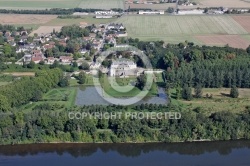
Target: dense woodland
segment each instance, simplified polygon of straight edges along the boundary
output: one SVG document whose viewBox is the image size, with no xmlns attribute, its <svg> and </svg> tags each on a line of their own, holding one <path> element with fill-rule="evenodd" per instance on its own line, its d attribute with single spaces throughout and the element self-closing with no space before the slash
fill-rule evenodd
<svg viewBox="0 0 250 166">
<path fill-rule="evenodd" d="M 242 49 L 232 48 L 228 46 L 222 47 L 200 46 L 196 46 L 192 43 L 188 42 L 177 44 L 172 44 L 164 45 L 164 42 L 144 42 L 137 39 L 129 39 L 127 42 L 131 45 L 135 46 L 144 51 L 146 55 L 148 55 L 154 68 L 160 68 L 165 70 L 166 72 L 167 83 L 173 87 L 178 86 L 184 87 L 186 85 L 190 87 L 194 87 L 200 84 L 202 87 L 215 88 L 226 87 L 230 88 L 235 86 L 241 88 L 250 88 L 250 46 L 245 50 Z"/>
<path fill-rule="evenodd" d="M 250 111 L 248 107 L 245 113 L 236 114 L 228 112 L 218 112 L 208 116 L 203 113 L 199 113 L 191 111 L 186 111 L 182 112 L 182 118 L 179 120 L 141 119 L 143 120 L 129 119 L 111 119 L 109 120 L 85 118 L 78 120 L 75 119 L 71 120 L 68 118 L 68 114 L 67 110 L 60 113 L 55 111 L 52 111 L 49 106 L 45 104 L 36 108 L 31 112 L 28 113 L 16 112 L 12 114 L 5 114 L 0 116 L 0 144 L 32 143 L 51 142 L 136 142 L 154 142 L 158 141 L 165 142 L 176 142 L 198 140 L 223 140 L 250 139 Z M 120 111 L 126 111 L 127 107 L 117 106 L 86 106 L 72 109 L 68 111 L 93 112 L 103 112 L 107 111 L 111 112 Z M 179 108 L 175 108 L 171 106 L 151 106 L 156 111 L 171 111 L 173 108 L 175 111 Z M 149 105 L 144 105 L 141 111 L 150 111 Z M 138 111 L 135 107 L 132 111 Z"/>
<path fill-rule="evenodd" d="M 62 82 L 63 80 L 63 73 L 60 69 L 56 68 L 57 69 L 46 70 L 40 71 L 36 73 L 36 77 L 23 77 L 20 79 L 15 80 L 13 83 L 3 86 L 0 89 L 0 111 L 3 112 L 7 112 L 12 110 L 12 108 L 26 104 L 31 101 L 37 101 L 41 99 L 43 94 L 47 92 L 52 88 L 57 87 L 61 80 Z"/>
</svg>

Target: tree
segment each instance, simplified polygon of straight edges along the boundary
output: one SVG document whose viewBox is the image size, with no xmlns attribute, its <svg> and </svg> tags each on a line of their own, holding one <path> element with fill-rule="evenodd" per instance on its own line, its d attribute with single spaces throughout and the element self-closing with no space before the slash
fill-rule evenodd
<svg viewBox="0 0 250 166">
<path fill-rule="evenodd" d="M 89 65 L 86 61 L 84 61 L 81 66 L 81 69 L 84 70 L 89 70 L 90 66 Z"/>
<path fill-rule="evenodd" d="M 69 79 L 66 77 L 65 77 L 61 79 L 58 85 L 61 87 L 65 87 L 69 86 Z"/>
<path fill-rule="evenodd" d="M 146 76 L 145 75 L 141 75 L 137 77 L 137 87 L 141 90 L 143 90 L 146 84 Z"/>
<path fill-rule="evenodd" d="M 44 65 L 46 63 L 44 61 L 40 61 L 39 63 L 40 65 Z"/>
<path fill-rule="evenodd" d="M 234 87 L 231 88 L 230 92 L 230 96 L 233 98 L 238 98 L 239 97 L 239 93 L 238 88 L 234 86 Z"/>
<path fill-rule="evenodd" d="M 192 88 L 187 86 L 188 85 L 185 85 L 182 91 L 182 98 L 186 100 L 191 101 L 192 99 Z"/>
<path fill-rule="evenodd" d="M 169 13 L 173 13 L 174 12 L 174 8 L 170 7 L 167 9 L 168 14 Z"/>
<path fill-rule="evenodd" d="M 50 67 L 51 68 L 58 68 L 59 67 L 59 63 L 56 59 L 54 62 Z"/>
<path fill-rule="evenodd" d="M 5 96 L 4 96 L 0 94 L 0 112 L 7 112 L 11 109 L 10 104 Z"/>
<path fill-rule="evenodd" d="M 28 68 L 33 69 L 34 69 L 36 64 L 34 63 L 36 62 L 31 61 L 27 66 Z"/>
<path fill-rule="evenodd" d="M 34 93 L 32 100 L 32 101 L 36 102 L 42 99 L 42 92 L 40 90 L 36 90 Z"/>
<path fill-rule="evenodd" d="M 174 54 L 172 52 L 168 51 L 163 58 L 163 60 L 166 66 L 171 68 L 172 70 L 174 66 Z"/>
<path fill-rule="evenodd" d="M 180 86 L 181 85 L 177 85 L 176 90 L 176 98 L 177 100 L 181 98 L 181 94 L 182 90 Z"/>
<path fill-rule="evenodd" d="M 78 63 L 77 62 L 73 62 L 72 66 L 75 68 L 78 67 Z"/>
<path fill-rule="evenodd" d="M 84 84 L 86 81 L 86 76 L 85 72 L 80 72 L 78 77 L 79 83 L 80 84 Z"/>
<path fill-rule="evenodd" d="M 195 88 L 194 90 L 195 94 L 196 99 L 197 98 L 201 98 L 202 96 L 202 92 L 203 94 L 202 89 L 202 87 L 199 83 Z"/>
</svg>

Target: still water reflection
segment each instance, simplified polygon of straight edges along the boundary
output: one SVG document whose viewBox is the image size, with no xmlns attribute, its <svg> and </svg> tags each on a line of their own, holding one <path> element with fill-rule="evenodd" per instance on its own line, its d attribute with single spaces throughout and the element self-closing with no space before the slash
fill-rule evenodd
<svg viewBox="0 0 250 166">
<path fill-rule="evenodd" d="M 4 146 L 0 146 L 0 166 L 36 166 L 45 166 L 49 165 L 58 166 L 76 166 L 84 165 L 101 166 L 152 166 L 197 166 L 201 165 L 208 166 L 250 166 L 250 141 L 243 141 L 213 142 L 181 143 L 165 144 L 161 143 L 147 144 L 40 144 L 26 145 Z"/>
</svg>

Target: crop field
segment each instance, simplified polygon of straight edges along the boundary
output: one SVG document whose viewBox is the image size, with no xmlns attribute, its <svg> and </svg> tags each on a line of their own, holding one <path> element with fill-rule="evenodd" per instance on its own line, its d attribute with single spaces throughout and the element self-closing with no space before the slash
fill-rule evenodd
<svg viewBox="0 0 250 166">
<path fill-rule="evenodd" d="M 225 7 L 242 8 L 249 8 L 250 6 L 250 1 L 248 0 L 193 0 L 191 1 L 196 2 L 200 5 L 197 7 L 219 7 L 221 6 Z"/>
<path fill-rule="evenodd" d="M 177 43 L 182 42 L 186 40 L 193 42 L 197 44 L 205 44 L 204 40 L 195 36 L 209 36 L 220 35 L 220 41 L 211 41 L 210 45 L 219 45 L 232 44 L 232 46 L 238 47 L 240 44 L 242 48 L 249 44 L 249 41 L 242 38 L 242 36 L 250 34 L 244 27 L 250 26 L 250 23 L 243 26 L 234 19 L 239 17 L 235 16 L 234 17 L 230 16 L 204 15 L 200 16 L 196 15 L 184 16 L 164 16 L 156 15 L 154 16 L 125 16 L 120 18 L 115 22 L 122 23 L 126 26 L 129 37 L 138 38 L 142 40 L 163 40 L 170 43 Z M 233 39 L 238 39 L 233 43 L 228 43 Z M 248 17 L 243 17 L 242 20 L 248 21 Z M 231 37 L 233 34 L 233 38 Z M 235 42 L 239 42 L 238 44 Z"/>
<path fill-rule="evenodd" d="M 59 8 L 77 8 L 75 7 L 86 8 L 104 9 L 119 8 L 124 8 L 124 1 L 122 0 L 0 0 L 0 8 L 5 9 L 29 9 L 33 10 L 34 9 L 40 9 Z"/>
<path fill-rule="evenodd" d="M 0 23 L 3 24 L 34 24 L 42 24 L 47 22 L 56 18 L 58 16 L 52 15 L 36 15 L 20 14 L 0 14 Z"/>
<path fill-rule="evenodd" d="M 39 35 L 40 37 L 41 34 L 45 34 L 53 32 L 54 29 L 57 33 L 58 32 L 61 30 L 62 26 L 41 26 L 36 30 L 34 31 L 29 35 L 33 36 L 35 33 Z"/>
<path fill-rule="evenodd" d="M 104 9 L 119 8 L 124 9 L 124 1 L 122 0 L 81 0 L 81 2 L 78 6 L 78 7 L 83 8 L 91 8 L 100 9 Z"/>
<path fill-rule="evenodd" d="M 42 9 L 49 8 L 74 8 L 78 6 L 82 1 L 83 0 L 0 0 L 0 7 L 6 9 Z"/>
<path fill-rule="evenodd" d="M 250 16 L 248 15 L 246 16 L 233 16 L 233 19 L 238 23 L 246 30 L 250 33 Z"/>
<path fill-rule="evenodd" d="M 180 35 L 206 34 L 248 34 L 248 32 L 230 16 L 206 16 L 208 15 L 200 16 L 160 16 L 125 16 L 121 18 L 116 21 L 124 24 L 127 28 L 129 34 L 137 36 L 159 36 Z"/>
<path fill-rule="evenodd" d="M 232 47 L 239 48 L 241 48 L 246 49 L 250 44 L 250 39 L 249 41 L 245 39 L 240 37 L 239 35 L 212 35 L 210 36 L 196 36 L 197 39 L 203 42 L 203 44 L 208 45 L 212 45 L 225 46 L 227 44 Z"/>
</svg>

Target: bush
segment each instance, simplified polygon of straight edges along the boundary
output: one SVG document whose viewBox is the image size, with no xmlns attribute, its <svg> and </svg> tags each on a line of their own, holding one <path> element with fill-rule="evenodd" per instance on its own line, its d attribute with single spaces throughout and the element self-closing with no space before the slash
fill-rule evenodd
<svg viewBox="0 0 250 166">
<path fill-rule="evenodd" d="M 230 96 L 230 97 L 234 98 L 238 98 L 239 96 L 239 92 L 237 87 L 233 87 L 232 89 L 231 87 Z"/>
</svg>

